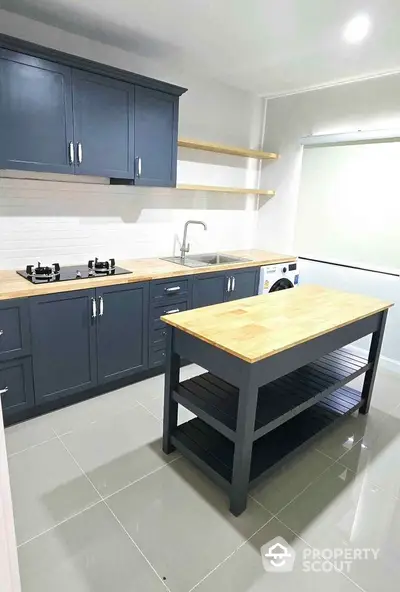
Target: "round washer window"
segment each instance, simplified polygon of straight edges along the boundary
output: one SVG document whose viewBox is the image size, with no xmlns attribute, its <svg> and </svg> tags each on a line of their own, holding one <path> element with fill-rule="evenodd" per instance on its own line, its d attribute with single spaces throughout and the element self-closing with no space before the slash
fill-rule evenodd
<svg viewBox="0 0 400 592">
<path fill-rule="evenodd" d="M 280 279 L 274 283 L 270 290 L 270 292 L 272 292 L 284 290 L 294 287 L 293 283 L 288 279 L 286 278 L 282 278 Z"/>
</svg>

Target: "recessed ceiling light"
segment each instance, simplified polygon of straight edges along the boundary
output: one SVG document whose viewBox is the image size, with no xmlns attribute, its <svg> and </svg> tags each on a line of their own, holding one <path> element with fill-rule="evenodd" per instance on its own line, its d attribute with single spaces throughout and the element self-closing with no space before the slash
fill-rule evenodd
<svg viewBox="0 0 400 592">
<path fill-rule="evenodd" d="M 345 40 L 349 43 L 353 43 L 353 44 L 361 42 L 367 35 L 369 33 L 371 25 L 371 21 L 369 16 L 365 14 L 360 14 L 349 21 L 345 26 L 343 35 Z"/>
</svg>

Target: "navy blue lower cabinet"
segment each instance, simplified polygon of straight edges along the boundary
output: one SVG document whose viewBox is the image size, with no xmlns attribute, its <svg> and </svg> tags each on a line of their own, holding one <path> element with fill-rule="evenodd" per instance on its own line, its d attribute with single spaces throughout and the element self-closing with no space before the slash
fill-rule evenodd
<svg viewBox="0 0 400 592">
<path fill-rule="evenodd" d="M 200 275 L 195 275 L 193 279 L 192 304 L 192 308 L 197 308 L 224 302 L 226 298 L 227 288 L 227 277 L 225 272 L 217 272 L 215 273 L 208 273 Z"/>
<path fill-rule="evenodd" d="M 10 360 L 6 362 L 0 363 L 0 395 L 3 412 L 3 417 L 6 422 L 20 413 L 28 410 L 34 406 L 34 397 L 32 367 L 32 362 L 30 357 L 23 357 L 25 358 Z"/>
<path fill-rule="evenodd" d="M 98 382 L 103 383 L 121 378 L 148 369 L 148 330 L 149 282 L 134 284 L 127 284 L 96 289 L 97 315 L 97 346 L 98 368 Z"/>
<path fill-rule="evenodd" d="M 30 298 L 30 306 L 34 384 L 36 405 L 65 397 L 91 388 L 97 384 L 96 324 L 97 318 L 96 294 L 94 289 L 89 289 L 55 294 Z"/>
<path fill-rule="evenodd" d="M 28 299 L 16 298 L 18 299 L 6 300 L 0 301 L 0 362 L 13 358 L 25 356 L 30 353 L 30 339 L 29 322 Z"/>
<path fill-rule="evenodd" d="M 259 268 L 248 268 L 246 269 L 234 270 L 228 274 L 229 284 L 229 290 L 226 295 L 226 300 L 229 301 L 249 297 L 256 295 L 258 291 L 259 275 Z"/>
</svg>

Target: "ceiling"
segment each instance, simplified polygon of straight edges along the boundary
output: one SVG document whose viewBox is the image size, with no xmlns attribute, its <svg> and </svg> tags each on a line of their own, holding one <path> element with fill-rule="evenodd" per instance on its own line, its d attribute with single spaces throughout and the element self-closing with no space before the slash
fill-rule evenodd
<svg viewBox="0 0 400 592">
<path fill-rule="evenodd" d="M 395 0 L 111 0 L 6 0 L 0 0 L 1 7 L 74 33 L 128 50 L 147 58 L 164 60 L 169 57 L 183 69 L 190 68 L 234 86 L 265 96 L 272 96 L 400 70 L 400 2 Z M 345 23 L 358 13 L 368 13 L 373 21 L 370 35 L 360 45 L 349 45 L 343 40 L 342 31 Z"/>
</svg>

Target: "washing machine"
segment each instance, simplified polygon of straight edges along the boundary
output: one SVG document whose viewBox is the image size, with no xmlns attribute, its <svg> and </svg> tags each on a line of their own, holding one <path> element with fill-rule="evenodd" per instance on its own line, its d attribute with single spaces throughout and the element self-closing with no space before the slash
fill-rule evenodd
<svg viewBox="0 0 400 592">
<path fill-rule="evenodd" d="M 293 288 L 297 286 L 299 282 L 299 278 L 298 261 L 295 262 L 285 263 L 263 266 L 260 270 L 259 294 L 265 294 Z"/>
</svg>

